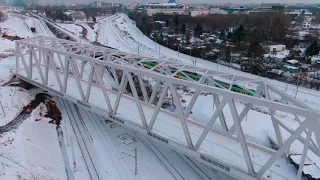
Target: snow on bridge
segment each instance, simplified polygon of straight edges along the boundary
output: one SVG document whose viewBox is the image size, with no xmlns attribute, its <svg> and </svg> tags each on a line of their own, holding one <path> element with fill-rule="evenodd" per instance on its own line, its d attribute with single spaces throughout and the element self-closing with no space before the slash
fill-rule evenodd
<svg viewBox="0 0 320 180">
<path fill-rule="evenodd" d="M 319 128 L 319 114 L 311 108 L 287 95 L 276 88 L 259 80 L 246 78 L 168 61 L 143 57 L 122 52 L 112 49 L 87 45 L 59 39 L 44 37 L 37 37 L 16 42 L 16 75 L 20 78 L 65 99 L 76 103 L 81 106 L 109 119 L 150 137 L 157 139 L 162 143 L 178 151 L 194 158 L 205 164 L 239 179 L 294 179 L 301 176 L 307 152 L 311 152 L 319 156 L 320 135 Z M 250 111 L 258 108 L 267 110 L 262 121 L 270 121 L 269 131 L 274 134 L 279 150 L 274 150 L 267 145 L 261 145 L 246 135 L 254 126 L 248 129 L 243 127 L 243 121 Z M 199 122 L 193 118 L 196 102 L 203 98 L 206 93 L 205 102 L 210 101 L 214 106 L 210 119 Z M 300 165 L 297 172 L 287 161 L 283 156 L 293 142 L 299 142 L 303 149 Z M 253 96 L 237 93 L 231 91 L 233 86 L 241 87 L 245 91 L 251 92 Z M 281 114 L 288 114 L 296 118 L 296 123 L 292 126 Z M 173 104 L 173 110 L 163 105 L 169 101 Z M 187 92 L 189 99 L 186 103 L 181 97 Z M 211 128 L 217 121 L 220 125 L 221 129 Z M 228 88 L 223 87 L 218 82 L 223 81 L 228 84 Z M 254 85 L 255 89 L 246 88 L 248 83 Z M 274 97 L 278 97 L 278 102 L 271 101 Z M 200 79 L 193 78 L 196 74 Z M 147 65 L 152 62 L 153 66 Z"/>
</svg>

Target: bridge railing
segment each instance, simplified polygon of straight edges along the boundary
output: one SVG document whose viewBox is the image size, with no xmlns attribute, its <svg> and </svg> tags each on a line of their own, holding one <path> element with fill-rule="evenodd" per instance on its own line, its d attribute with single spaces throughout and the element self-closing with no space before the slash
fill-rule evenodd
<svg viewBox="0 0 320 180">
<path fill-rule="evenodd" d="M 106 112 L 113 117 L 119 114 L 120 101 L 128 99 L 136 105 L 135 109 L 138 114 L 137 119 L 141 122 L 135 125 L 153 134 L 157 134 L 154 130 L 155 124 L 160 121 L 159 114 L 166 114 L 179 121 L 185 143 L 177 142 L 194 152 L 201 151 L 202 145 L 209 134 L 217 134 L 233 142 L 239 143 L 248 174 L 253 177 L 258 178 L 262 177 L 267 171 L 296 139 L 308 149 L 319 155 L 320 134 L 319 117 L 318 113 L 275 88 L 262 82 L 256 82 L 257 86 L 254 97 L 243 94 L 232 92 L 228 89 L 218 88 L 216 75 L 230 80 L 230 88 L 239 80 L 244 78 L 231 75 L 221 75 L 217 72 L 167 61 L 147 58 L 121 52 L 116 50 L 88 45 L 84 45 L 68 41 L 51 38 L 38 37 L 26 40 L 16 41 L 17 76 L 30 81 L 39 86 L 56 92 L 59 96 L 67 94 L 70 89 L 69 84 L 73 81 L 75 90 L 73 96 L 80 102 L 91 107 L 92 89 L 98 89 L 102 94 L 101 100 L 106 104 Z M 269 111 L 264 117 L 269 116 L 264 121 L 271 121 L 279 147 L 277 151 L 273 150 L 268 146 L 262 145 L 253 138 L 246 135 L 248 130 L 243 127 L 242 122 L 250 111 L 252 106 L 266 107 Z M 215 109 L 208 122 L 203 122 L 191 115 L 192 109 L 204 93 L 214 98 L 206 98 L 206 101 L 215 105 Z M 259 170 L 255 170 L 250 153 L 250 148 L 269 154 L 271 157 Z M 274 114 L 279 112 L 285 112 L 301 118 L 300 125 L 296 127 L 292 127 Z M 193 125 L 202 130 L 197 140 L 191 139 Z M 270 100 L 275 93 L 286 102 L 291 102 L 284 104 Z M 151 108 L 152 112 L 151 117 L 147 117 L 144 111 Z M 190 99 L 186 105 L 182 106 L 187 93 Z M 229 122 L 226 121 L 224 112 L 230 112 Z M 281 132 L 283 128 L 289 135 L 284 138 Z M 215 127 L 215 121 L 220 121 L 221 127 Z M 115 99 L 110 99 L 110 93 L 116 95 Z M 235 102 L 243 102 L 241 106 Z M 258 95 L 264 93 L 264 98 Z M 227 123 L 232 126 L 227 128 Z M 167 129 L 161 129 L 164 133 Z"/>
</svg>

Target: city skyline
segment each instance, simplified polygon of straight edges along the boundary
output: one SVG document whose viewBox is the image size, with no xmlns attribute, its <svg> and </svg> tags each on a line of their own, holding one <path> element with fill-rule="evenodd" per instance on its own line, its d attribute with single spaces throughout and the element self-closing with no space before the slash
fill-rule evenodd
<svg viewBox="0 0 320 180">
<path fill-rule="evenodd" d="M 209 0 L 196 0 L 198 1 L 192 0 L 178 0 L 177 3 L 187 3 L 191 4 L 200 3 L 217 4 L 228 3 L 239 4 L 264 3 L 295 3 L 312 4 L 319 3 L 319 1 L 315 0 L 283 0 L 280 2 L 277 0 L 270 0 L 268 1 L 258 0 L 213 0 L 215 1 Z M 154 3 L 158 2 L 161 3 L 165 3 L 169 1 L 165 0 L 117 0 L 113 1 L 111 0 L 101 0 L 102 2 L 106 2 L 125 3 Z M 58 3 L 62 2 L 67 4 L 74 3 L 80 3 L 91 2 L 94 0 L 65 0 L 61 1 L 53 0 L 40 0 L 40 2 L 51 3 Z"/>
</svg>

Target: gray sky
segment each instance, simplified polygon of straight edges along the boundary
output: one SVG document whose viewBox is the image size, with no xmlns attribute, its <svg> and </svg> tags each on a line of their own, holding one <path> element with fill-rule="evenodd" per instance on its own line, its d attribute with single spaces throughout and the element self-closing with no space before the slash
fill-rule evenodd
<svg viewBox="0 0 320 180">
<path fill-rule="evenodd" d="M 320 3 L 320 1 L 318 0 L 273 0 L 177 0 L 178 3 L 306 3 L 304 4 L 313 3 Z M 120 0 L 102 0 L 100 1 L 109 2 L 113 2 L 128 3 L 132 3 L 151 2 L 168 2 L 165 0 Z M 93 0 L 40 0 L 40 2 L 56 3 L 60 3 L 63 2 L 67 4 L 75 2 L 86 2 L 95 1 Z"/>
</svg>

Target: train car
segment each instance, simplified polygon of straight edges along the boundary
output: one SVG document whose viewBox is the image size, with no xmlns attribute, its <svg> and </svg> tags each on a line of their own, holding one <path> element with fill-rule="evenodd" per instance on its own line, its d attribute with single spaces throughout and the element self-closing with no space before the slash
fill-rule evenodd
<svg viewBox="0 0 320 180">
<path fill-rule="evenodd" d="M 199 81 L 201 77 L 201 75 L 193 72 L 182 72 L 184 73 L 178 72 L 175 77 L 181 79 L 188 80 L 188 77 L 195 81 Z M 233 85 L 231 89 L 231 91 L 238 93 L 247 94 L 245 95 L 253 96 L 254 94 L 254 90 L 252 90 L 248 91 L 242 88 L 237 85 Z M 153 62 L 142 62 L 143 66 L 146 68 L 150 69 L 156 66 L 159 63 Z M 230 85 L 227 83 L 222 81 L 214 80 L 220 85 L 216 85 L 216 87 L 220 88 L 225 87 L 223 88 L 228 89 Z M 175 73 L 177 70 L 178 69 L 172 68 L 171 69 L 171 73 Z M 154 70 L 158 71 L 160 70 L 156 69 Z M 187 78 L 186 75 L 188 76 Z"/>
</svg>

